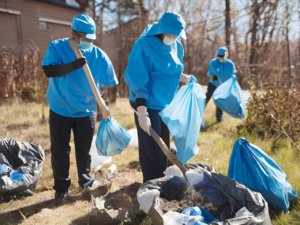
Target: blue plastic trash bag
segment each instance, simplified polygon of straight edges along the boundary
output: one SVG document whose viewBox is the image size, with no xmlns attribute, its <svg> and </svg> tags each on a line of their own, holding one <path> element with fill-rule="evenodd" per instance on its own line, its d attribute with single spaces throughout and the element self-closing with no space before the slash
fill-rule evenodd
<svg viewBox="0 0 300 225">
<path fill-rule="evenodd" d="M 212 216 L 208 211 L 201 207 L 191 207 L 193 208 L 189 208 L 183 211 L 181 214 L 184 214 L 190 216 L 201 216 L 201 220 L 200 220 L 193 224 L 194 225 L 206 225 L 210 223 L 211 222 L 219 222 L 219 220 Z"/>
<path fill-rule="evenodd" d="M 12 181 L 14 185 L 15 182 L 17 182 L 23 181 L 23 179 L 25 175 L 26 174 L 16 171 L 12 172 L 11 172 L 9 176 L 9 177 Z"/>
<path fill-rule="evenodd" d="M 197 154 L 199 150 L 197 146 L 198 139 L 204 111 L 205 107 L 205 102 L 206 96 L 201 86 L 195 82 L 193 82 L 188 85 L 183 87 L 176 95 L 172 102 L 164 109 L 159 113 L 160 116 L 169 129 L 174 141 L 177 148 L 178 159 L 183 163 L 187 162 L 190 158 Z"/>
<path fill-rule="evenodd" d="M 214 91 L 213 95 L 213 99 L 217 107 L 229 114 L 231 116 L 235 118 L 241 118 L 239 119 L 245 118 L 246 110 L 246 105 L 244 100 L 243 97 L 241 89 L 236 79 L 235 74 L 234 76 L 223 83 Z"/>
<path fill-rule="evenodd" d="M 285 173 L 266 153 L 256 146 L 251 144 L 244 138 L 239 138 L 235 143 L 231 156 L 228 173 L 228 177 L 233 179 L 244 185 L 248 188 L 255 191 L 260 192 L 265 199 L 271 207 L 276 207 L 283 210 L 287 211 L 289 210 L 290 202 L 298 197 L 297 192 L 293 188 L 288 181 Z"/>
<path fill-rule="evenodd" d="M 97 150 L 99 155 L 108 156 L 112 156 L 121 153 L 127 146 L 131 138 L 131 135 L 122 127 L 111 117 L 108 118 L 110 119 L 104 120 L 106 119 L 102 119 L 101 123 L 100 123 L 97 135 L 96 144 Z"/>
</svg>

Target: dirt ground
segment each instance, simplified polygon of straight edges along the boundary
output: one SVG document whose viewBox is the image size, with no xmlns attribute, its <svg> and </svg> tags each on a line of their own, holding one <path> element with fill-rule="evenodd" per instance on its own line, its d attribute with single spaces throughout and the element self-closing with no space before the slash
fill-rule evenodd
<svg viewBox="0 0 300 225">
<path fill-rule="evenodd" d="M 222 221 L 226 219 L 231 218 L 233 213 L 226 213 L 226 216 L 223 212 L 223 209 L 228 207 L 228 205 L 230 209 L 230 202 L 227 202 L 227 204 L 213 205 L 211 201 L 207 198 L 205 198 L 199 193 L 195 191 L 192 187 L 188 187 L 183 183 L 180 185 L 175 185 L 168 181 L 164 187 L 164 191 L 160 195 L 160 204 L 162 208 L 164 213 L 170 210 L 181 213 L 183 211 L 191 207 L 202 207 L 208 211 L 212 215 L 216 218 Z"/>
<path fill-rule="evenodd" d="M 81 225 L 89 223 L 89 213 L 92 208 L 92 204 L 90 200 L 90 196 L 85 195 L 83 190 L 75 190 L 70 191 L 70 196 L 67 200 L 59 201 L 53 200 L 54 191 L 45 191 L 37 193 L 33 196 L 22 200 L 12 201 L 5 203 L 1 203 L 1 208 L 5 207 L 4 213 L 0 214 L 0 224 L 33 224 L 40 225 L 45 224 L 49 225 L 66 224 Z M 118 171 L 110 177 L 112 184 L 108 192 L 108 193 L 112 193 L 136 182 L 141 184 L 142 180 L 142 173 L 136 170 L 130 169 Z M 107 177 L 106 172 L 99 171 L 95 176 L 101 178 Z M 97 198 L 101 196 L 93 196 Z M 105 171 L 104 167 L 103 171 Z"/>
</svg>

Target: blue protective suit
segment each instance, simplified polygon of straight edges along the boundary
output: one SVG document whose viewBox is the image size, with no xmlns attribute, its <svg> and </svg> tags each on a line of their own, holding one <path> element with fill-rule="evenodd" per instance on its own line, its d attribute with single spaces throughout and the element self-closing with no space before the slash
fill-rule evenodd
<svg viewBox="0 0 300 225">
<path fill-rule="evenodd" d="M 166 45 L 158 38 L 146 32 L 151 24 L 145 30 L 143 34 L 136 42 L 130 54 L 127 68 L 125 74 L 125 80 L 129 87 L 130 97 L 130 101 L 134 102 L 138 98 L 143 98 L 147 100 L 147 108 L 158 110 L 162 110 L 166 106 L 171 103 L 177 91 L 181 75 L 184 65 L 182 62 L 184 54 L 183 48 L 180 42 L 180 38 L 178 38 L 176 42 L 171 45 Z"/>
<path fill-rule="evenodd" d="M 93 115 L 96 111 L 97 103 L 84 71 L 82 67 L 62 77 L 49 78 L 49 85 L 47 95 L 47 99 L 51 110 L 60 115 L 68 117 L 83 117 Z M 108 56 L 99 48 L 93 45 L 92 48 L 80 50 L 86 59 L 94 79 L 97 87 L 100 89 L 102 83 L 106 86 L 112 86 L 118 84 L 118 81 L 111 62 Z M 69 44 L 68 37 L 64 39 L 54 40 L 49 45 L 41 65 L 44 66 L 70 63 L 76 59 L 76 56 Z"/>
<path fill-rule="evenodd" d="M 206 74 L 210 77 L 213 76 L 217 76 L 218 78 L 221 82 L 222 83 L 226 82 L 229 78 L 233 76 L 236 72 L 235 64 L 229 59 L 227 59 L 225 63 L 220 63 L 217 57 L 208 63 L 209 67 L 208 73 Z M 209 80 L 209 82 L 213 84 L 216 88 L 217 87 L 220 85 L 220 82 L 218 81 Z"/>
</svg>

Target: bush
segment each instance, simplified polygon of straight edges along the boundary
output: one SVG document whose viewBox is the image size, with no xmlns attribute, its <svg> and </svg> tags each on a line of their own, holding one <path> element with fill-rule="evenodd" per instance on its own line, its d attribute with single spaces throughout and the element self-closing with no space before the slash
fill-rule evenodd
<svg viewBox="0 0 300 225">
<path fill-rule="evenodd" d="M 298 150 L 296 143 L 300 141 L 300 85 L 294 85 L 289 88 L 277 84 L 272 84 L 272 89 L 268 89 L 265 93 L 258 95 L 254 90 L 254 88 L 251 89 L 251 97 L 247 106 L 248 112 L 248 116 L 243 125 L 247 132 L 257 132 L 264 137 L 273 137 L 273 146 L 275 147 L 284 139 L 288 138 Z"/>
<path fill-rule="evenodd" d="M 22 97 L 23 99 L 32 100 L 40 102 L 44 102 L 46 99 L 46 95 L 48 84 L 48 79 L 45 75 L 41 67 L 41 64 L 43 57 L 38 47 L 33 43 L 27 47 L 28 48 L 20 49 L 11 48 L 6 50 L 4 49 L 0 49 L 0 100 L 15 97 Z"/>
</svg>

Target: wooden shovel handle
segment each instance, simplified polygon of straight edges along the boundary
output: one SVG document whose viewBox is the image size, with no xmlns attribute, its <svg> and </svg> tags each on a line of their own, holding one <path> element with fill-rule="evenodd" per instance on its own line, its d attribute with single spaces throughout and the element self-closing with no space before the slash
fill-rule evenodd
<svg viewBox="0 0 300 225">
<path fill-rule="evenodd" d="M 103 116 L 106 120 L 108 119 L 110 115 L 110 111 L 109 110 L 105 104 L 105 102 L 101 96 L 99 91 L 95 83 L 90 70 L 88 64 L 85 64 L 83 67 L 85 73 L 97 102 L 100 107 Z M 81 58 L 84 57 L 81 52 L 76 41 L 74 39 L 70 38 L 68 41 L 75 54 L 77 58 Z"/>
<path fill-rule="evenodd" d="M 166 156 L 173 164 L 177 165 L 179 169 L 180 169 L 184 176 L 185 176 L 187 170 L 182 163 L 181 163 L 176 155 L 172 153 L 170 149 L 169 149 L 161 138 L 155 131 L 151 126 L 150 129 L 150 133 L 151 135 L 160 147 Z"/>
</svg>

